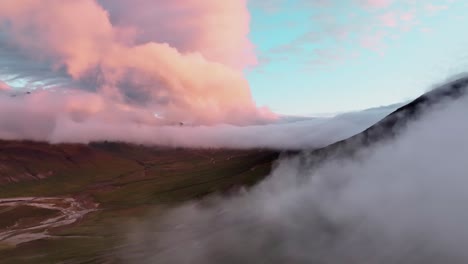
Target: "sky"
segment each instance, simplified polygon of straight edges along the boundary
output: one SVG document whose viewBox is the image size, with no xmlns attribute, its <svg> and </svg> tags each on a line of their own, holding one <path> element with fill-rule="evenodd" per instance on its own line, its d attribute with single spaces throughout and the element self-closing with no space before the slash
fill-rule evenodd
<svg viewBox="0 0 468 264">
<path fill-rule="evenodd" d="M 464 34 L 468 19 L 465 15 L 468 8 L 468 2 L 457 0 L 324 0 L 320 1 L 292 0 L 251 0 L 248 5 L 252 17 L 250 37 L 256 48 L 259 63 L 246 71 L 254 96 L 259 105 L 269 105 L 273 111 L 286 114 L 302 115 L 322 113 L 330 113 L 361 109 L 411 100 L 429 89 L 436 83 L 443 82 L 447 77 L 467 71 L 468 35 Z"/>
<path fill-rule="evenodd" d="M 176 124 L 180 122 L 201 125 L 229 124 L 236 125 L 268 124 L 285 115 L 310 116 L 351 111 L 403 102 L 414 98 L 451 76 L 465 71 L 468 36 L 464 34 L 465 14 L 468 4 L 460 0 L 319 0 L 314 1 L 296 0 L 173 0 L 82 0 L 72 1 L 50 0 L 5 0 L 0 2 L 0 94 L 13 94 L 24 89 L 36 93 L 31 100 L 8 99 L 10 105 L 31 111 L 39 106 L 46 112 L 54 111 L 67 116 L 78 123 L 94 115 L 113 121 L 124 117 L 136 123 L 153 124 Z"/>
</svg>

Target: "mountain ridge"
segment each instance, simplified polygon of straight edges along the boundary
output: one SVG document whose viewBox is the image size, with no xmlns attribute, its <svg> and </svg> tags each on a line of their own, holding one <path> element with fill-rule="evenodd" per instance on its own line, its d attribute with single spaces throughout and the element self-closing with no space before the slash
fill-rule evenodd
<svg viewBox="0 0 468 264">
<path fill-rule="evenodd" d="M 435 105 L 446 102 L 448 100 L 455 100 L 465 95 L 468 90 L 468 76 L 464 76 L 441 85 L 415 99 L 407 104 L 401 106 L 378 122 L 361 132 L 348 138 L 328 145 L 322 148 L 306 151 L 301 154 L 302 163 L 306 166 L 311 163 L 315 164 L 326 159 L 339 157 L 352 156 L 360 149 L 368 147 L 381 141 L 390 140 L 398 135 L 408 123 L 414 121 L 423 115 L 427 110 Z"/>
</svg>

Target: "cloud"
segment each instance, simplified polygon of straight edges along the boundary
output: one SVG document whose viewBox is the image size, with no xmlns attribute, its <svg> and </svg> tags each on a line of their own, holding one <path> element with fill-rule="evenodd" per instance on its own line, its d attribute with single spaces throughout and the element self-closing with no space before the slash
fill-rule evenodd
<svg viewBox="0 0 468 264">
<path fill-rule="evenodd" d="M 11 89 L 5 82 L 0 81 L 0 91 L 7 91 Z"/>
<path fill-rule="evenodd" d="M 303 58 L 314 58 L 319 67 L 322 61 L 329 61 L 327 55 L 341 49 L 344 54 L 340 56 L 344 60 L 337 60 L 339 63 L 352 60 L 363 52 L 370 51 L 382 55 L 385 49 L 391 48 L 392 39 L 398 38 L 409 31 L 418 29 L 424 30 L 430 21 L 425 19 L 428 14 L 433 14 L 445 9 L 451 8 L 453 1 L 441 0 L 431 2 L 416 0 L 356 0 L 344 1 L 328 0 L 319 3 L 315 1 L 295 1 L 288 6 L 288 11 L 294 10 L 298 12 L 299 16 L 290 16 L 289 20 L 283 23 L 284 30 L 287 30 L 286 23 L 294 23 L 304 25 L 311 25 L 305 27 L 307 31 L 298 36 L 264 52 L 263 56 L 269 57 L 272 64 L 286 56 L 296 64 L 304 64 L 309 68 L 310 61 Z M 306 22 L 303 14 L 309 14 L 310 21 Z M 284 1 L 273 5 L 279 6 L 284 5 Z M 327 48 L 330 52 L 322 52 Z M 255 8 L 261 4 L 254 4 Z M 344 12 L 344 6 L 348 12 Z"/>
<path fill-rule="evenodd" d="M 241 68 L 257 63 L 252 44 L 248 38 L 249 30 L 250 15 L 247 6 L 246 0 L 228 1 L 206 0 L 208 1 L 182 0 L 167 1 L 161 0 L 139 0 L 130 2 L 125 0 L 99 0 L 105 9 L 109 11 L 111 21 L 115 25 L 123 27 L 131 27 L 137 29 L 137 43 L 157 42 L 167 43 L 182 52 L 199 52 L 209 60 L 225 64 L 237 68 Z"/>
<path fill-rule="evenodd" d="M 131 263 L 231 263 L 443 263 L 466 263 L 468 256 L 464 246 L 468 241 L 466 202 L 468 198 L 466 187 L 468 180 L 466 176 L 467 167 L 465 158 L 468 154 L 467 125 L 463 120 L 468 109 L 468 98 L 466 97 L 436 106 L 426 111 L 423 117 L 409 124 L 396 139 L 367 148 L 362 148 L 354 156 L 327 160 L 319 164 L 307 164 L 296 158 L 286 158 L 278 163 L 269 178 L 251 190 L 232 197 L 215 197 L 202 202 L 191 202 L 169 212 L 162 218 L 151 218 L 132 229 L 129 241 L 136 247 L 121 250 L 122 259 Z"/>
<path fill-rule="evenodd" d="M 231 63 L 229 57 L 234 53 L 238 59 L 250 45 L 246 36 L 248 32 L 248 14 L 242 1 L 207 4 L 196 1 L 177 1 L 161 3 L 155 7 L 154 2 L 144 1 L 133 11 L 125 1 L 101 1 L 87 0 L 79 1 L 39 0 L 15 1 L 8 0 L 0 3 L 0 53 L 4 55 L 0 61 L 0 77 L 15 86 L 15 96 L 0 95 L 0 138 L 42 140 L 54 143 L 63 142 L 77 142 L 84 143 L 101 140 L 112 140 L 138 143 L 193 147 L 220 147 L 243 148 L 258 147 L 295 149 L 322 146 L 359 132 L 383 117 L 386 111 L 373 115 L 340 116 L 333 119 L 314 119 L 293 123 L 276 123 L 277 117 L 266 108 L 257 107 L 250 93 L 249 86 L 235 62 Z M 233 28 L 237 25 L 239 29 L 229 36 L 229 41 L 210 42 L 208 37 L 221 38 L 221 28 Z M 225 51 L 227 57 L 217 57 L 209 53 L 214 45 Z M 228 23 L 222 27 L 213 27 L 211 19 L 220 19 Z M 33 93 L 26 94 L 17 88 L 26 88 Z M 77 23 L 84 13 L 87 17 L 83 23 Z M 243 59 L 241 67 L 249 65 Z M 287 141 L 292 136 L 298 140 Z M 155 30 L 154 23 L 161 25 Z M 154 16 L 146 15 L 146 11 Z"/>
<path fill-rule="evenodd" d="M 72 1 L 47 0 L 43 1 L 33 0 L 16 1 L 8 0 L 0 2 L 0 28 L 6 47 L 15 50 L 19 57 L 32 59 L 54 69 L 58 76 L 69 75 L 68 86 L 81 87 L 122 104 L 144 107 L 170 120 L 180 120 L 201 124 L 213 124 L 222 122 L 236 124 L 245 124 L 270 121 L 276 116 L 266 109 L 257 108 L 251 95 L 249 86 L 240 69 L 255 59 L 250 50 L 251 45 L 247 38 L 249 19 L 244 2 L 236 0 L 203 2 L 190 0 L 165 2 L 157 6 L 160 16 L 150 17 L 134 13 L 123 1 L 102 2 L 114 7 L 114 13 L 110 13 L 94 0 Z M 140 1 L 143 7 L 155 9 L 154 1 Z M 147 30 L 154 28 L 155 22 L 162 33 Z M 16 62 L 10 59 L 9 63 L 14 66 Z M 27 73 L 18 73 L 21 77 Z M 174 40 L 167 44 L 169 38 Z"/>
<path fill-rule="evenodd" d="M 289 149 L 317 148 L 348 137 L 365 129 L 379 120 L 396 108 L 396 106 L 340 115 L 332 118 L 306 118 L 298 122 L 284 118 L 282 122 L 260 125 L 241 126 L 225 125 L 203 126 L 179 125 L 179 122 L 156 118 L 152 112 L 142 107 L 131 106 L 119 103 L 94 93 L 80 90 L 46 89 L 34 91 L 30 94 L 22 94 L 14 97 L 4 94 L 0 94 L 0 104 L 2 108 L 0 115 L 0 138 L 12 140 L 19 139 L 28 139 L 58 143 L 64 142 L 85 143 L 96 141 L 119 141 L 142 144 L 184 147 L 221 147 L 241 149 L 254 148 Z"/>
</svg>

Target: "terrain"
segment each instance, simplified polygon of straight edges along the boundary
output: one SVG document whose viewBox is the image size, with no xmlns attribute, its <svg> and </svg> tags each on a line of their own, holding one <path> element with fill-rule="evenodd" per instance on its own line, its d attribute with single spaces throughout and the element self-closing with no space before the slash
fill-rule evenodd
<svg viewBox="0 0 468 264">
<path fill-rule="evenodd" d="M 100 142 L 88 144 L 51 144 L 27 141 L 0 141 L 0 263 L 120 263 L 117 252 L 123 247 L 129 246 L 124 231 L 129 224 L 136 225 L 149 214 L 156 216 L 183 202 L 201 198 L 214 193 L 229 194 L 241 188 L 253 185 L 269 174 L 280 153 L 267 150 L 187 149 L 181 148 L 152 147 L 112 142 Z M 445 101 L 458 98 L 466 93 L 468 82 L 466 77 L 448 83 L 401 107 L 379 122 L 358 134 L 320 149 L 306 151 L 301 153 L 304 169 L 313 168 L 313 163 L 319 163 L 326 159 L 344 155 L 351 156 L 359 149 L 396 137 L 405 126 L 423 114 L 427 109 Z M 282 155 L 296 156 L 298 152 L 286 152 Z"/>
<path fill-rule="evenodd" d="M 202 197 L 215 192 L 228 195 L 230 191 L 256 183 L 270 172 L 273 161 L 277 159 L 278 153 L 265 150 L 183 149 L 143 146 L 120 143 L 103 142 L 86 145 L 74 144 L 63 144 L 53 145 L 39 142 L 19 141 L 1 141 L 0 146 L 0 263 L 119 263 L 113 251 L 125 245 L 125 225 L 137 222 L 149 213 L 156 214 L 181 202 Z"/>
</svg>

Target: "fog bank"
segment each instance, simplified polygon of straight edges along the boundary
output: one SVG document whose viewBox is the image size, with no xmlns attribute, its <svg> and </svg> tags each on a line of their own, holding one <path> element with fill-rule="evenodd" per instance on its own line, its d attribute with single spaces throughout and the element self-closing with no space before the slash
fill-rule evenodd
<svg viewBox="0 0 468 264">
<path fill-rule="evenodd" d="M 181 125 L 180 120 L 170 120 L 155 117 L 151 110 L 140 107 L 130 106 L 113 102 L 95 94 L 76 90 L 57 91 L 45 90 L 37 90 L 29 94 L 22 94 L 12 97 L 12 93 L 0 93 L 0 139 L 15 140 L 29 139 L 57 143 L 67 142 L 80 143 L 86 143 L 94 141 L 120 141 L 133 143 L 185 147 L 207 147 L 246 148 L 299 149 L 321 147 L 355 134 L 365 129 L 381 119 L 395 109 L 397 105 L 344 114 L 331 118 L 307 118 L 297 121 L 286 118 L 267 124 L 240 126 L 221 124 L 210 126 L 197 126 L 185 123 Z"/>
<path fill-rule="evenodd" d="M 121 251 L 122 259 L 128 263 L 344 263 L 468 263 L 468 254 L 465 248 L 468 241 L 468 212 L 466 208 L 468 197 L 467 187 L 468 125 L 465 121 L 468 110 L 468 96 L 433 107 L 418 120 L 409 124 L 396 139 L 361 149 L 354 157 L 330 160 L 304 170 L 295 158 L 281 160 L 268 179 L 249 191 L 230 198 L 212 198 L 204 202 L 192 202 L 170 212 L 162 219 L 151 219 L 130 231 L 129 239 L 136 247 Z"/>
</svg>

